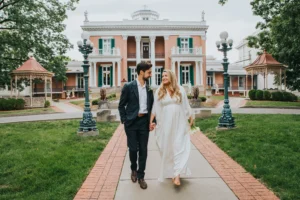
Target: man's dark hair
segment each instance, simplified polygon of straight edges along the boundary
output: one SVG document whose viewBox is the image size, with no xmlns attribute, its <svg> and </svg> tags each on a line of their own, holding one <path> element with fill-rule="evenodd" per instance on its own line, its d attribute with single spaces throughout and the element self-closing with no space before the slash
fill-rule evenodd
<svg viewBox="0 0 300 200">
<path fill-rule="evenodd" d="M 144 73 L 146 71 L 152 67 L 152 64 L 149 62 L 145 62 L 144 61 L 140 62 L 137 66 L 137 73 L 139 76 L 141 69 Z"/>
</svg>

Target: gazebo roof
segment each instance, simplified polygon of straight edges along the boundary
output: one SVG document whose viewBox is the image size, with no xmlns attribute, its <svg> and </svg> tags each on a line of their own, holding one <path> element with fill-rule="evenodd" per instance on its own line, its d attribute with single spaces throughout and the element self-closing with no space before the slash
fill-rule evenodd
<svg viewBox="0 0 300 200">
<path fill-rule="evenodd" d="M 45 68 L 40 65 L 40 63 L 35 60 L 34 57 L 30 57 L 24 64 L 15 70 L 16 71 L 29 71 L 44 72 L 48 72 Z"/>
<path fill-rule="evenodd" d="M 254 62 L 249 65 L 250 66 L 261 65 L 259 66 L 264 65 L 279 65 L 284 66 L 282 65 L 284 64 L 280 63 L 273 58 L 271 54 L 268 54 L 265 50 L 264 53 L 257 58 Z"/>
<path fill-rule="evenodd" d="M 31 56 L 24 64 L 12 72 L 12 76 L 17 75 L 27 76 L 31 75 L 39 77 L 44 76 L 51 76 L 51 78 L 54 74 L 50 72 L 43 67 L 42 67 L 40 63 L 35 60 L 34 57 Z"/>
<path fill-rule="evenodd" d="M 272 57 L 273 56 L 265 51 L 264 52 L 264 53 L 257 58 L 254 62 L 249 65 L 243 68 L 248 72 L 253 71 L 264 71 L 264 69 L 269 69 L 272 71 L 276 71 L 280 69 L 284 69 L 288 68 L 281 63 L 280 63 Z"/>
</svg>

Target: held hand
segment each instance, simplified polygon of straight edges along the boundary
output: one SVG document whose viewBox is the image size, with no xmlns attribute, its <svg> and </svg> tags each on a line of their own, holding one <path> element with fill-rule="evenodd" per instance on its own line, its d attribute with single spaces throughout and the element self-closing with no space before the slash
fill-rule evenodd
<svg viewBox="0 0 300 200">
<path fill-rule="evenodd" d="M 153 131 L 155 128 L 155 123 L 150 123 L 149 127 L 150 131 Z"/>
<path fill-rule="evenodd" d="M 191 128 L 194 122 L 194 120 L 192 119 L 190 119 L 190 123 L 189 124 Z"/>
</svg>

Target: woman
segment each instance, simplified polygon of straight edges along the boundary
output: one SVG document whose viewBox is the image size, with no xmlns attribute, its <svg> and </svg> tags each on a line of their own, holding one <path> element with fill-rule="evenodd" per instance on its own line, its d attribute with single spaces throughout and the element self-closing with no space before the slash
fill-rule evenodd
<svg viewBox="0 0 300 200">
<path fill-rule="evenodd" d="M 162 77 L 162 83 L 155 93 L 154 102 L 150 123 L 150 127 L 154 127 L 153 121 L 156 117 L 156 132 L 157 142 L 162 155 L 162 160 L 159 178 L 159 181 L 163 181 L 164 178 L 172 178 L 173 183 L 178 186 L 180 185 L 180 175 L 190 175 L 191 173 L 187 165 L 191 147 L 189 131 L 190 127 L 193 123 L 194 117 L 192 110 L 189 104 L 185 90 L 177 83 L 175 73 L 169 70 L 164 70 Z"/>
</svg>

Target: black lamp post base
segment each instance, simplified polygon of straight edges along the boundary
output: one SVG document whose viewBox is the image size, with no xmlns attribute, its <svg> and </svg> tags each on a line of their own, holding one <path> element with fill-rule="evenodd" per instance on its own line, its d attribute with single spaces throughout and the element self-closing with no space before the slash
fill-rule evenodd
<svg viewBox="0 0 300 200">
<path fill-rule="evenodd" d="M 88 111 L 87 113 L 86 110 L 83 114 L 83 118 L 80 122 L 80 126 L 77 132 L 78 135 L 83 136 L 92 136 L 99 135 L 99 131 L 96 126 L 96 122 L 92 117 L 92 113 Z"/>
<path fill-rule="evenodd" d="M 230 129 L 235 128 L 235 126 L 234 117 L 226 115 L 224 115 L 219 118 L 218 128 L 221 129 Z"/>
</svg>

